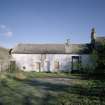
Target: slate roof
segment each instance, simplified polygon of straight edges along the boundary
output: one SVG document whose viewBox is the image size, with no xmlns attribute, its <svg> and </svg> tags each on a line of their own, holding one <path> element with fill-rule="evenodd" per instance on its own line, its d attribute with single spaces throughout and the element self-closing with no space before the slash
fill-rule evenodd
<svg viewBox="0 0 105 105">
<path fill-rule="evenodd" d="M 70 44 L 70 45 L 67 49 L 66 53 L 77 54 L 87 54 L 91 52 L 91 45 L 89 44 Z"/>
<path fill-rule="evenodd" d="M 105 37 L 96 37 L 95 42 L 96 43 L 100 43 L 105 42 Z"/>
<path fill-rule="evenodd" d="M 42 53 L 40 54 L 45 53 L 64 53 L 65 49 L 63 44 L 18 44 L 13 50 L 12 52 L 15 53 L 19 53 L 32 54 L 39 54 Z"/>
<path fill-rule="evenodd" d="M 90 53 L 90 44 L 71 44 L 67 46 L 68 45 L 62 44 L 18 44 L 14 49 L 13 47 L 12 53 L 21 54 L 70 54 L 68 53 L 73 54 L 85 54 Z"/>
</svg>

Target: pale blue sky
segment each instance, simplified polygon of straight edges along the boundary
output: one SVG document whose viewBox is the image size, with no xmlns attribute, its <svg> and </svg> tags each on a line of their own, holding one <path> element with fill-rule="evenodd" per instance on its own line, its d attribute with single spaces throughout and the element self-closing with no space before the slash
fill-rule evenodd
<svg viewBox="0 0 105 105">
<path fill-rule="evenodd" d="M 70 38 L 72 44 L 73 43 L 86 43 L 90 41 L 90 31 L 92 27 L 95 27 L 97 32 L 98 36 L 103 35 L 101 36 L 105 36 L 105 0 L 0 0 L 0 45 L 2 45 L 6 47 L 11 47 L 15 46 L 18 43 L 65 43 L 66 38 Z"/>
</svg>

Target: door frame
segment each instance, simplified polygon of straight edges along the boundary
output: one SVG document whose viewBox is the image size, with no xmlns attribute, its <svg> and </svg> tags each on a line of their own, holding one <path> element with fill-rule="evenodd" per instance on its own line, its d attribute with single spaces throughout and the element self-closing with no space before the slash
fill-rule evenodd
<svg viewBox="0 0 105 105">
<path fill-rule="evenodd" d="M 81 56 L 72 56 L 72 63 L 71 61 L 72 68 L 71 66 L 72 71 L 76 71 L 80 70 L 81 58 Z M 77 64 L 79 64 L 77 68 L 78 69 L 74 69 L 74 65 L 75 66 L 73 61 L 74 59 L 77 60 Z"/>
</svg>

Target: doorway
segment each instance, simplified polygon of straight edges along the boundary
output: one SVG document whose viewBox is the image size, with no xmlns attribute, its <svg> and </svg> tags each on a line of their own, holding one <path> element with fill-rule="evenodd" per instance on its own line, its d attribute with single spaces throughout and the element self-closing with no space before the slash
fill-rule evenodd
<svg viewBox="0 0 105 105">
<path fill-rule="evenodd" d="M 76 71 L 80 70 L 80 56 L 72 56 L 72 71 Z"/>
</svg>

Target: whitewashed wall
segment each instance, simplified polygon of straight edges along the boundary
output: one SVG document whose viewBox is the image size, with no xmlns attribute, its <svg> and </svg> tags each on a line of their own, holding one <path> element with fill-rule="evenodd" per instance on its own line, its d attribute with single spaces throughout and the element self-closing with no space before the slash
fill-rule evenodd
<svg viewBox="0 0 105 105">
<path fill-rule="evenodd" d="M 12 54 L 13 59 L 16 61 L 17 66 L 21 69 L 25 71 L 35 71 L 40 72 L 38 71 L 40 70 L 37 70 L 35 65 L 37 61 L 38 62 L 41 62 L 39 63 L 43 62 L 42 66 L 41 64 L 41 69 L 40 71 L 52 71 L 52 72 L 55 71 L 54 66 L 54 61 L 59 61 L 59 71 L 65 70 L 63 71 L 70 70 L 71 70 L 71 66 L 72 56 L 81 56 L 81 62 L 83 66 L 87 65 L 91 65 L 92 63 L 90 55 L 86 54 L 88 55 L 84 54 L 83 55 L 73 54 L 41 54 L 43 55 L 39 54 Z M 25 67 L 25 69 L 22 68 Z"/>
</svg>

